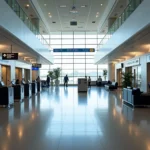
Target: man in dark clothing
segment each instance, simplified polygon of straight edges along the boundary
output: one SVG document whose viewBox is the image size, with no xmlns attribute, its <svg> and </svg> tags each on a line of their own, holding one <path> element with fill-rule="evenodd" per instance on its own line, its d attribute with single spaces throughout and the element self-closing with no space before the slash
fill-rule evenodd
<svg viewBox="0 0 150 150">
<path fill-rule="evenodd" d="M 49 88 L 50 78 L 47 74 L 47 81 L 46 79 L 47 84 L 47 88 L 48 86 Z"/>
<path fill-rule="evenodd" d="M 67 88 L 68 84 L 69 79 L 67 75 L 64 77 L 64 86 L 66 86 Z"/>
</svg>

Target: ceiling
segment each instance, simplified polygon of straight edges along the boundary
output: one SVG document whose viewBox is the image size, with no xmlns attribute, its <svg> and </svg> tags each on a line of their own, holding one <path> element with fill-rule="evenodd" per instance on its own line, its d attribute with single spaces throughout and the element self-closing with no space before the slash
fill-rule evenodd
<svg viewBox="0 0 150 150">
<path fill-rule="evenodd" d="M 39 29 L 41 34 L 49 34 L 49 30 L 50 32 L 65 31 L 97 31 L 99 23 L 100 22 L 103 15 L 105 15 L 104 12 L 106 8 L 107 10 L 108 3 L 112 0 L 79 0 L 81 1 L 73 0 L 17 0 L 23 9 L 31 20 L 34 18 L 39 18 Z M 101 27 L 99 31 L 100 34 L 106 34 L 110 25 L 109 24 L 108 18 L 115 18 L 119 17 L 122 12 L 126 7 L 128 3 L 128 0 L 116 0 L 116 1 L 112 9 L 111 9 L 109 14 Z M 77 21 L 77 26 L 71 26 L 70 23 L 72 21 Z M 75 6 L 75 10 L 77 10 L 77 13 L 71 13 L 70 10 L 71 12 L 73 6 Z M 35 4 L 34 6 L 35 3 L 39 5 L 40 11 L 39 10 Z M 41 14 L 42 11 L 42 16 Z M 43 18 L 44 15 L 44 20 Z M 47 26 L 44 25 L 46 24 Z"/>
<path fill-rule="evenodd" d="M 142 55 L 148 53 L 150 53 L 150 25 L 149 25 L 142 30 L 136 34 L 124 43 L 107 55 L 101 59 L 98 63 L 98 64 L 113 63 L 117 63 L 122 62 L 129 59 Z"/>
<path fill-rule="evenodd" d="M 11 51 L 11 44 L 12 46 L 12 52 L 17 53 L 19 53 L 19 60 L 31 63 L 36 63 L 36 62 L 44 64 L 48 63 L 49 64 L 46 59 L 30 48 L 12 35 L 2 28 L 0 28 L 0 53 L 10 53 Z"/>
<path fill-rule="evenodd" d="M 103 14 L 109 0 L 37 0 L 38 3 L 46 19 L 49 26 L 51 32 L 62 31 L 97 31 L 98 25 L 101 18 Z M 77 26 L 70 26 L 70 21 L 77 21 Z M 71 11 L 73 6 L 75 6 L 76 13 L 70 12 Z"/>
</svg>

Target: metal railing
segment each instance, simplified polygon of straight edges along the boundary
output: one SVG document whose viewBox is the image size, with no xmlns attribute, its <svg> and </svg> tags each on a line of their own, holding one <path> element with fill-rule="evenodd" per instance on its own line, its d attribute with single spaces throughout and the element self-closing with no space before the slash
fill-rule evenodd
<svg viewBox="0 0 150 150">
<path fill-rule="evenodd" d="M 98 45 L 98 51 L 105 43 L 106 45 L 106 43 L 112 36 L 117 29 L 119 29 L 119 28 L 126 20 L 134 11 L 142 2 L 144 0 L 130 0 L 129 4 L 127 6 L 121 15 L 119 16 L 108 30 L 107 34 L 105 35 Z"/>
<path fill-rule="evenodd" d="M 45 47 L 46 45 L 46 48 L 50 49 L 50 47 L 48 43 L 45 38 L 41 35 L 39 31 L 32 22 L 28 16 L 24 11 L 16 0 L 5 0 L 6 2 L 12 9 L 17 15 L 24 23 L 34 34 Z"/>
</svg>

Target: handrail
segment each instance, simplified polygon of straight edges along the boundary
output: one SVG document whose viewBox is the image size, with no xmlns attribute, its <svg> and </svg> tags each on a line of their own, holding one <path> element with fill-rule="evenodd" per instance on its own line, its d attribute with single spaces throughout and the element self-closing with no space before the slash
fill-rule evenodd
<svg viewBox="0 0 150 150">
<path fill-rule="evenodd" d="M 45 38 L 41 35 L 39 31 L 32 22 L 29 18 L 27 14 L 25 12 L 21 7 L 19 3 L 15 0 L 5 0 L 6 2 L 12 9 L 17 15 L 25 24 L 34 34 L 44 46 L 46 46 L 49 50 L 50 48 L 50 47 L 48 43 Z"/>
<path fill-rule="evenodd" d="M 105 43 L 106 45 L 106 43 L 112 36 L 117 30 L 126 20 L 134 11 L 142 2 L 144 0 L 130 0 L 129 4 L 127 6 L 123 12 L 116 20 L 108 30 L 108 31 L 104 37 L 102 39 L 98 45 L 98 51 Z"/>
</svg>

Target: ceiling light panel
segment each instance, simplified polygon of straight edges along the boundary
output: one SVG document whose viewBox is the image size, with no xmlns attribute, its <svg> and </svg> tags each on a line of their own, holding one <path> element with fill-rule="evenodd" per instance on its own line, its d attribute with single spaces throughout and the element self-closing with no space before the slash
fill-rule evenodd
<svg viewBox="0 0 150 150">
<path fill-rule="evenodd" d="M 60 5 L 60 8 L 66 8 L 68 6 L 64 5 Z"/>
<path fill-rule="evenodd" d="M 43 0 L 45 1 L 44 3 L 40 0 L 37 0 L 43 12 L 46 16 L 47 20 L 47 25 L 48 25 L 50 30 L 52 31 L 61 30 L 65 29 L 66 26 L 67 28 L 69 24 L 72 19 L 76 20 L 78 23 L 77 29 L 82 26 L 83 26 L 83 30 L 88 30 L 88 29 L 92 30 L 96 30 L 98 25 L 98 23 L 103 15 L 103 13 L 107 4 L 109 0 L 92 0 L 92 3 L 91 0 L 81 0 L 77 1 L 75 0 L 73 4 L 73 1 L 71 0 Z M 55 25 L 53 24 L 52 23 L 53 20 L 57 22 Z M 97 23 L 93 24 L 92 23 L 93 19 Z M 43 4 L 46 4 L 47 7 L 45 7 L 45 5 Z M 101 5 L 102 3 L 103 7 L 101 7 Z M 82 23 L 80 25 L 80 22 L 84 22 Z M 70 30 L 72 28 L 71 26 Z M 52 14 L 47 14 L 50 13 Z"/>
</svg>

